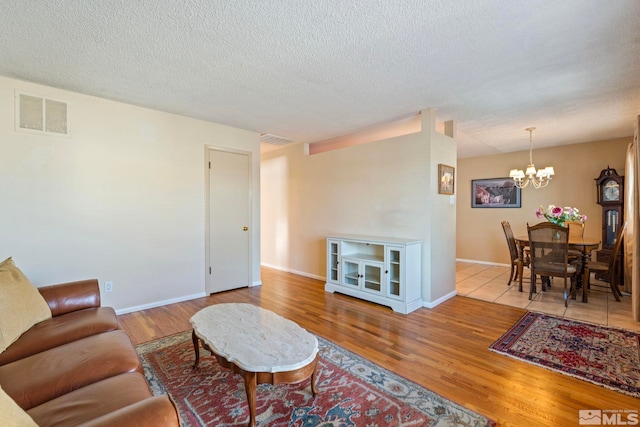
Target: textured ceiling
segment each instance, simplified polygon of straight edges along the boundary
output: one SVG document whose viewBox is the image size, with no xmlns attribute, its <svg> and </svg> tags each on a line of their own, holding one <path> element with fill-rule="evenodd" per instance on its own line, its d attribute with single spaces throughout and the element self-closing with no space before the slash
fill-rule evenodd
<svg viewBox="0 0 640 427">
<path fill-rule="evenodd" d="M 437 108 L 440 120 L 456 120 L 460 158 L 528 149 L 527 127 L 535 125 L 534 148 L 629 136 L 633 134 L 634 116 L 640 114 L 640 1 L 636 0 L 412 0 L 322 0 L 311 2 L 296 0 L 105 0 L 101 1 L 41 0 L 0 0 L 0 75 L 10 77 L 220 123 L 303 142 L 319 141 L 410 115 L 429 107 Z"/>
</svg>

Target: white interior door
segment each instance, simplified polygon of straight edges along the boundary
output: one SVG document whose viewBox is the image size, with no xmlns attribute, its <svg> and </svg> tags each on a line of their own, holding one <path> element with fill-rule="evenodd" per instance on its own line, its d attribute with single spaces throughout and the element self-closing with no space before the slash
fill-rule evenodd
<svg viewBox="0 0 640 427">
<path fill-rule="evenodd" d="M 208 238 L 209 258 L 209 278 L 207 285 L 207 293 L 213 293 L 243 287 L 250 286 L 250 234 L 249 230 L 250 220 L 250 159 L 248 154 L 223 151 L 211 149 L 209 153 L 209 234 Z"/>
</svg>

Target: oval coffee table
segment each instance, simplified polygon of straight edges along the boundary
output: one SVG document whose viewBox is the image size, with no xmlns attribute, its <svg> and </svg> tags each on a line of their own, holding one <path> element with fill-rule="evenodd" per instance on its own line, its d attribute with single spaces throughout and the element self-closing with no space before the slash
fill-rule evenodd
<svg viewBox="0 0 640 427">
<path fill-rule="evenodd" d="M 215 356 L 220 365 L 243 375 L 250 414 L 249 426 L 255 426 L 256 416 L 255 402 L 257 385 L 263 383 L 275 384 L 284 383 L 297 383 L 311 377 L 311 391 L 314 398 L 316 394 L 317 361 L 319 356 L 317 338 L 295 323 L 272 312 L 250 304 L 240 303 L 214 304 L 201 310 L 190 319 L 193 329 L 192 336 L 195 354 L 194 370 L 199 365 L 199 342 Z"/>
</svg>

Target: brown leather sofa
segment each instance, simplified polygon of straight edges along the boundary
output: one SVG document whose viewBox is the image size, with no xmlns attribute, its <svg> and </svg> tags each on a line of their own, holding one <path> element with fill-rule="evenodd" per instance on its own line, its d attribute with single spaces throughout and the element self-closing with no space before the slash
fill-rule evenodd
<svg viewBox="0 0 640 427">
<path fill-rule="evenodd" d="M 38 288 L 51 310 L 52 317 L 33 326 L 0 354 L 0 387 L 40 426 L 82 426 L 86 427 L 111 426 L 181 426 L 178 412 L 167 395 L 153 396 L 145 378 L 139 358 L 126 333 L 121 328 L 113 308 L 100 306 L 100 295 L 97 279 Z"/>
</svg>

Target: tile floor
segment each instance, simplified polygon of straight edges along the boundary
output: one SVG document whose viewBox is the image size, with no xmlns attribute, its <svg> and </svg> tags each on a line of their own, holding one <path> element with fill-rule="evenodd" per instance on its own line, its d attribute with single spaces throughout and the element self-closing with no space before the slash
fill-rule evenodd
<svg viewBox="0 0 640 427">
<path fill-rule="evenodd" d="M 528 299 L 530 283 L 529 269 L 524 267 L 523 282 L 523 292 L 519 292 L 517 280 L 507 287 L 511 267 L 490 265 L 458 261 L 456 265 L 456 288 L 458 295 L 497 303 L 584 321 L 640 331 L 640 322 L 633 322 L 631 311 L 631 297 L 626 294 L 621 298 L 621 303 L 616 301 L 606 283 L 592 279 L 592 286 L 588 294 L 588 303 L 581 302 L 582 291 L 578 290 L 577 300 L 570 300 L 569 306 L 565 308 L 563 298 L 563 280 L 559 278 L 553 278 L 551 289 L 546 292 L 540 292 L 540 281 L 537 282 L 538 292 L 531 301 Z"/>
</svg>

